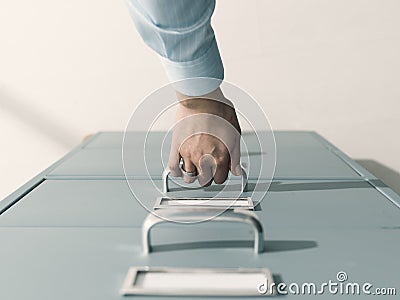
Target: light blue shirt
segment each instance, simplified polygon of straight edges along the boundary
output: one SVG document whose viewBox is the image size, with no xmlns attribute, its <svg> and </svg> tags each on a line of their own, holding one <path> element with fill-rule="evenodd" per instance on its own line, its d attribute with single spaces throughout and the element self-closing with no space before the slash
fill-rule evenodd
<svg viewBox="0 0 400 300">
<path fill-rule="evenodd" d="M 224 78 L 224 70 L 211 22 L 211 17 L 215 7 L 215 0 L 127 0 L 130 12 L 138 31 L 147 45 L 160 55 L 169 79 L 173 82 L 178 80 L 203 77 L 214 78 L 219 80 L 205 80 L 198 84 L 191 80 L 181 82 L 178 89 L 183 94 L 193 96 L 203 95 L 216 89 Z"/>
</svg>

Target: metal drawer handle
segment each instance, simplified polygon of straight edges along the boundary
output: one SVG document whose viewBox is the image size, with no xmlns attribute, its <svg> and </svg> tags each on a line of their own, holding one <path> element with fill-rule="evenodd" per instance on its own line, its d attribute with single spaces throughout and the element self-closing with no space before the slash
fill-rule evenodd
<svg viewBox="0 0 400 300">
<path fill-rule="evenodd" d="M 169 168 L 167 168 L 163 171 L 162 175 L 163 187 L 163 192 L 165 193 L 169 192 L 169 176 L 171 172 Z M 244 168 L 242 166 L 241 185 L 241 191 L 243 192 L 247 192 L 248 190 L 248 181 L 247 174 Z"/>
<path fill-rule="evenodd" d="M 241 209 L 230 209 L 215 217 L 210 221 L 215 222 L 235 222 L 252 225 L 254 233 L 254 254 L 262 253 L 264 249 L 264 244 L 263 227 L 257 216 L 254 212 Z M 152 250 L 150 234 L 151 230 L 155 225 L 168 222 L 169 221 L 152 213 L 149 213 L 144 222 L 142 228 L 142 245 L 144 254 L 149 254 Z M 188 221 L 200 221 L 204 220 L 204 216 L 201 212 L 201 210 L 193 210 L 194 214 L 187 213 L 187 211 L 183 212 L 178 210 L 170 210 L 165 212 L 165 216 L 172 219 L 183 222 Z"/>
</svg>

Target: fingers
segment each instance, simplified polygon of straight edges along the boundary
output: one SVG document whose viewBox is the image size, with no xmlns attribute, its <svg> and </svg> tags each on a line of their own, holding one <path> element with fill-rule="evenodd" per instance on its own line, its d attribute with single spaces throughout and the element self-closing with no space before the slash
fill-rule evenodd
<svg viewBox="0 0 400 300">
<path fill-rule="evenodd" d="M 177 177 L 182 177 L 182 172 L 180 168 L 180 161 L 181 157 L 178 150 L 174 147 L 171 147 L 169 159 L 168 164 L 168 166 L 170 170 L 172 176 Z"/>
<path fill-rule="evenodd" d="M 184 157 L 183 160 L 183 168 L 186 172 L 191 173 L 197 173 L 197 169 L 195 165 L 192 162 L 189 157 Z M 183 178 L 184 182 L 188 183 L 192 183 L 198 178 L 195 176 L 189 176 L 184 173 L 183 174 Z"/>
<path fill-rule="evenodd" d="M 242 171 L 240 161 L 240 137 L 239 140 L 237 140 L 230 154 L 230 167 L 232 174 L 236 176 L 240 176 L 242 173 Z"/>
<path fill-rule="evenodd" d="M 232 150 L 230 152 L 225 144 L 220 141 L 215 141 L 216 138 L 205 135 L 196 135 L 178 147 L 171 147 L 171 150 L 168 164 L 171 171 L 171 175 L 177 177 L 182 177 L 186 183 L 192 183 L 198 179 L 200 186 L 209 186 L 213 181 L 218 184 L 224 183 L 228 177 L 230 169 L 233 175 L 238 176 L 242 174 L 240 159 L 240 138 L 233 138 L 234 142 L 228 147 Z M 197 174 L 197 176 L 191 176 L 184 172 Z M 181 158 L 184 165 L 180 166 Z M 201 149 L 205 146 L 205 149 Z"/>
<path fill-rule="evenodd" d="M 205 186 L 209 186 L 213 181 L 218 184 L 221 184 L 225 182 L 228 176 L 229 172 L 229 153 L 224 153 L 215 157 L 210 154 L 203 155 L 201 159 L 200 158 L 199 169 L 200 169 L 198 178 L 200 185 Z"/>
<path fill-rule="evenodd" d="M 229 155 L 227 152 L 226 154 L 216 159 L 217 164 L 216 169 L 214 176 L 214 182 L 218 184 L 221 184 L 225 182 L 228 176 L 229 170 Z"/>
<path fill-rule="evenodd" d="M 205 154 L 200 158 L 199 163 L 199 171 L 198 180 L 200 185 L 204 187 L 211 185 L 215 171 L 216 167 L 216 165 L 214 157 L 210 154 Z"/>
<path fill-rule="evenodd" d="M 224 183 L 228 177 L 231 164 L 230 156 L 227 148 L 218 150 L 212 154 L 204 154 L 200 157 L 195 155 L 196 159 L 194 159 L 186 154 L 187 155 L 182 155 L 184 163 L 182 168 L 187 172 L 199 172 L 197 177 L 188 176 L 183 173 L 184 181 L 187 183 L 193 183 L 197 178 L 200 185 L 205 187 L 211 185 L 212 181 L 218 184 Z M 239 152 L 239 154 L 234 154 L 238 156 L 237 157 L 235 162 L 236 168 L 236 174 L 241 174 L 240 158 L 240 150 L 235 150 Z"/>
</svg>

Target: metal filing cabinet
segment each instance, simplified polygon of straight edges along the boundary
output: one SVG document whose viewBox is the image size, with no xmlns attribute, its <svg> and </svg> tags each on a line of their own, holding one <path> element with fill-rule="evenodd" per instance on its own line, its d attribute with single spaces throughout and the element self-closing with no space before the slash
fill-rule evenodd
<svg viewBox="0 0 400 300">
<path fill-rule="evenodd" d="M 169 229 L 155 231 L 154 243 L 160 246 L 149 256 L 142 255 L 140 243 L 140 230 L 128 228 L 86 228 L 0 228 L 0 236 L 2 241 L 0 279 L 1 284 L 0 295 L 2 299 L 97 299 L 101 300 L 120 299 L 119 291 L 129 266 L 134 265 L 140 266 L 185 267 L 268 267 L 278 280 L 289 282 L 322 282 L 329 279 L 333 279 L 338 271 L 345 270 L 348 274 L 350 279 L 359 282 L 371 282 L 376 286 L 394 286 L 398 288 L 398 232 L 394 230 L 372 229 L 366 230 L 306 229 L 269 229 L 265 253 L 257 255 L 237 241 L 232 230 L 223 230 L 217 234 L 231 238 L 233 242 L 227 246 L 218 242 L 198 243 L 202 238 L 212 240 L 218 238 L 215 232 L 191 230 L 190 237 Z M 323 294 L 322 299 L 337 299 L 338 295 Z M 136 297 L 133 299 L 160 299 L 160 297 Z M 251 299 L 249 296 L 240 299 Z"/>
<path fill-rule="evenodd" d="M 310 132 L 275 132 L 277 160 L 274 179 L 360 179 L 360 174 L 343 161 L 341 157 L 324 140 L 314 133 Z M 122 145 L 123 133 L 105 133 L 99 135 L 93 141 L 89 143 L 80 151 L 69 157 L 45 176 L 49 179 L 74 178 L 102 178 L 125 179 L 122 159 Z M 155 179 L 160 179 L 164 168 L 161 157 L 170 154 L 161 152 L 164 135 L 160 133 L 149 134 L 147 141 L 145 133 L 138 133 L 134 138 L 129 136 L 127 148 L 130 157 L 140 157 L 136 162 L 124 170 L 129 178 L 146 179 L 150 176 Z M 249 155 L 248 159 L 252 167 L 249 175 L 249 179 L 269 178 L 270 174 L 259 174 L 260 170 L 256 168 L 261 164 L 262 159 L 267 160 L 268 154 L 260 153 L 255 135 L 244 133 L 243 137 L 244 143 L 247 147 Z M 146 160 L 143 159 L 143 144 L 146 140 L 148 147 L 146 153 Z M 166 138 L 165 149 L 169 149 L 168 139 Z"/>
<path fill-rule="evenodd" d="M 295 180 L 273 182 L 265 198 L 260 204 L 260 208 L 254 212 L 259 215 L 263 222 L 265 228 L 329 228 L 378 228 L 383 226 L 392 227 L 399 224 L 400 216 L 400 210 L 382 194 L 363 181 L 304 181 Z M 17 203 L 1 215 L 0 226 L 53 227 L 135 227 L 140 228 L 148 212 L 133 196 L 125 180 L 63 180 L 46 180 Z M 142 204 L 151 209 L 158 197 L 162 196 L 161 192 L 155 189 L 151 181 L 144 180 L 136 180 L 132 183 L 140 185 Z M 170 197 L 212 197 L 217 194 L 212 187 L 199 190 L 183 191 L 183 189 L 170 193 Z M 249 193 L 244 193 L 243 196 L 249 196 L 255 193 L 252 189 L 252 181 L 249 181 Z M 223 192 L 228 197 L 235 194 L 230 192 Z M 157 179 L 156 183 L 161 190 L 161 181 Z"/>
<path fill-rule="evenodd" d="M 254 255 L 252 227 L 245 224 L 209 222 L 193 225 L 162 224 L 152 229 L 153 253 L 144 255 L 142 241 L 142 225 L 149 212 L 136 200 L 128 185 L 137 187 L 149 208 L 161 194 L 162 182 L 159 175 L 163 170 L 155 163 L 153 170 L 155 187 L 139 164 L 137 173 L 132 173 L 128 182 L 124 180 L 121 162 L 121 133 L 100 133 L 93 137 L 21 189 L 0 203 L 0 299 L 123 299 L 119 291 L 130 266 L 197 268 L 270 268 L 276 282 L 321 282 L 334 279 L 338 271 L 346 271 L 350 279 L 357 282 L 372 282 L 375 286 L 400 288 L 398 281 L 400 238 L 398 231 L 400 224 L 399 197 L 333 146 L 313 132 L 276 132 L 277 164 L 276 175 L 264 199 L 254 212 L 263 224 L 265 252 Z M 171 184 L 172 197 L 208 197 L 217 194 L 222 187 L 214 185 L 204 189 L 184 190 Z M 250 176 L 248 192 L 242 196 L 264 194 L 271 181 L 267 178 L 261 178 L 261 183 L 254 192 L 255 179 Z M 237 192 L 241 183 L 233 177 L 223 195 Z M 150 146 L 157 150 L 157 141 L 164 135 L 160 132 Z M 247 142 L 255 158 L 258 154 L 251 147 L 253 142 L 249 136 Z M 163 299 L 159 296 L 147 296 L 142 299 Z M 144 133 L 136 133 L 138 141 L 143 139 Z M 324 299 L 339 297 L 326 293 Z"/>
</svg>

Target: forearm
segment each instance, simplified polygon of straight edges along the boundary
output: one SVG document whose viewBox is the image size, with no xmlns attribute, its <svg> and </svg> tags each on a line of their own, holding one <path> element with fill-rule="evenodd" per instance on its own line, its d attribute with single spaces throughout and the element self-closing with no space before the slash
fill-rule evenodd
<svg viewBox="0 0 400 300">
<path fill-rule="evenodd" d="M 182 0 L 128 0 L 130 11 L 136 26 L 146 44 L 160 55 L 169 79 L 173 81 L 185 80 L 176 85 L 177 90 L 187 95 L 198 96 L 211 92 L 219 86 L 224 77 L 224 70 L 217 44 L 211 24 L 211 18 L 215 5 L 215 0 L 198 0 L 194 1 Z M 198 78 L 195 80 L 186 80 L 190 78 Z"/>
</svg>

